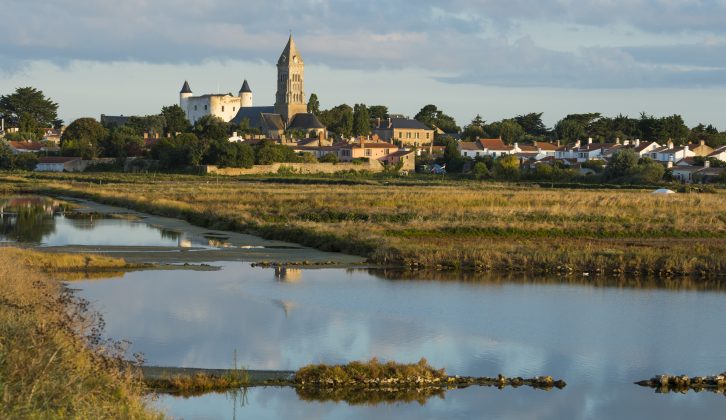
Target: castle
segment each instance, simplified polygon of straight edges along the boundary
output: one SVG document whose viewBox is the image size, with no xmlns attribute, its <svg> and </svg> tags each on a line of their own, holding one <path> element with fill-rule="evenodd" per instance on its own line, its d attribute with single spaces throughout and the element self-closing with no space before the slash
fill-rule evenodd
<svg viewBox="0 0 726 420">
<path fill-rule="evenodd" d="M 246 79 L 236 97 L 230 94 L 210 94 L 194 96 L 189 84 L 186 80 L 180 92 L 180 105 L 190 123 L 194 124 L 201 118 L 208 115 L 213 115 L 235 125 L 245 125 L 250 128 L 257 128 L 271 139 L 284 139 L 286 132 L 295 131 L 311 137 L 325 137 L 327 131 L 314 114 L 307 112 L 307 104 L 304 91 L 304 62 L 296 46 L 292 34 L 277 63 L 277 90 L 274 106 L 253 106 L 253 92 Z"/>
</svg>

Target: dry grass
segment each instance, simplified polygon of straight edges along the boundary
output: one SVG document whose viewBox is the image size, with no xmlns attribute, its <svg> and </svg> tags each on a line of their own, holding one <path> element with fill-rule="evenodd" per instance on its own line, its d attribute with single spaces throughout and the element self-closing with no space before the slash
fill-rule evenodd
<svg viewBox="0 0 726 420">
<path fill-rule="evenodd" d="M 127 267 L 126 261 L 122 259 L 98 255 L 80 254 L 54 253 L 49 253 L 17 248 L 0 248 L 0 252 L 8 258 L 18 261 L 22 266 L 44 272 L 49 273 L 67 272 L 90 271 L 121 269 Z"/>
<path fill-rule="evenodd" d="M 23 251 L 2 248 L 0 252 L 0 352 L 0 418 L 158 418 L 158 415 L 148 410 L 141 396 L 142 390 L 140 383 L 121 369 L 120 348 L 100 340 L 99 320 L 88 308 L 87 303 L 76 298 L 58 283 L 36 269 L 26 266 L 24 258 L 17 258 Z"/>
<path fill-rule="evenodd" d="M 325 181 L 298 184 L 217 178 L 111 174 L 102 175 L 44 175 L 16 185 L 19 190 L 74 195 L 163 215 L 182 218 L 203 226 L 257 233 L 266 237 L 293 241 L 325 250 L 340 251 L 367 256 L 372 262 L 424 267 L 553 272 L 586 271 L 650 274 L 712 274 L 726 272 L 726 194 L 679 194 L 661 198 L 642 190 L 594 190 L 552 189 L 463 181 L 387 185 L 374 181 L 348 185 L 335 185 Z"/>
</svg>

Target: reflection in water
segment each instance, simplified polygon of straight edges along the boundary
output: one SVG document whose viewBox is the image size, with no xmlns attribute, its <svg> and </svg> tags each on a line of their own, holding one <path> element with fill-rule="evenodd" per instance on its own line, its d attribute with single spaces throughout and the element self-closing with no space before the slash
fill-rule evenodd
<svg viewBox="0 0 726 420">
<path fill-rule="evenodd" d="M 337 403 L 344 402 L 350 405 L 365 405 L 374 406 L 382 404 L 409 403 L 416 402 L 421 405 L 425 405 L 428 400 L 434 397 L 438 397 L 443 399 L 447 389 L 436 387 L 424 387 L 422 388 L 411 388 L 383 390 L 363 389 L 319 388 L 296 388 L 296 392 L 299 398 L 304 401 L 327 402 L 332 402 Z"/>
<path fill-rule="evenodd" d="M 286 266 L 276 266 L 274 269 L 275 277 L 278 281 L 282 282 L 291 283 L 296 283 L 301 281 L 302 275 L 302 270 L 298 268 L 290 268 Z"/>
<path fill-rule="evenodd" d="M 54 232 L 55 230 L 53 218 L 54 212 L 61 209 L 57 201 L 35 197 L 21 197 L 23 198 L 0 199 L 0 240 L 16 242 L 40 243 L 43 237 Z"/>
<path fill-rule="evenodd" d="M 719 291 L 726 290 L 726 277 L 698 278 L 676 276 L 669 278 L 663 278 L 649 277 L 645 278 L 633 277 L 571 275 L 567 276 L 545 275 L 533 275 L 521 273 L 460 272 L 454 271 L 414 271 L 397 269 L 375 268 L 367 270 L 371 274 L 383 278 L 391 280 L 424 282 L 429 281 L 447 281 L 473 283 L 490 286 L 513 284 L 569 285 L 602 288 L 642 289 L 653 289 Z"/>
</svg>

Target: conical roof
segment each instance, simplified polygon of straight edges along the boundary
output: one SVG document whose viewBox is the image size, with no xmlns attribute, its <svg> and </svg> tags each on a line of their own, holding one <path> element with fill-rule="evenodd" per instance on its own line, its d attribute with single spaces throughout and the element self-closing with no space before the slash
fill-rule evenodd
<svg viewBox="0 0 726 420">
<path fill-rule="evenodd" d="M 242 93 L 250 93 L 252 92 L 248 83 L 247 80 L 244 80 L 243 84 L 239 92 Z"/>
<path fill-rule="evenodd" d="M 185 81 L 181 90 L 180 93 L 192 93 L 192 91 L 187 81 Z"/>
<path fill-rule="evenodd" d="M 303 64 L 303 60 L 296 47 L 292 34 L 291 34 L 289 38 L 288 42 L 280 57 L 278 61 L 278 65 L 287 65 L 291 63 L 299 64 Z"/>
</svg>

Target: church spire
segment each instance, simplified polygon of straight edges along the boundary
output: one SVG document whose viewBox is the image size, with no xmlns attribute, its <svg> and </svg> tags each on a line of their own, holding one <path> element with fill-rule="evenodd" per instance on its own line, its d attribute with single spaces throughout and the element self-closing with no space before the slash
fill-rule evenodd
<svg viewBox="0 0 726 420">
<path fill-rule="evenodd" d="M 282 53 L 278 61 L 278 65 L 289 65 L 290 63 L 295 64 L 303 64 L 303 61 L 297 49 L 292 33 L 291 33 L 288 40 L 287 44 Z"/>
</svg>

